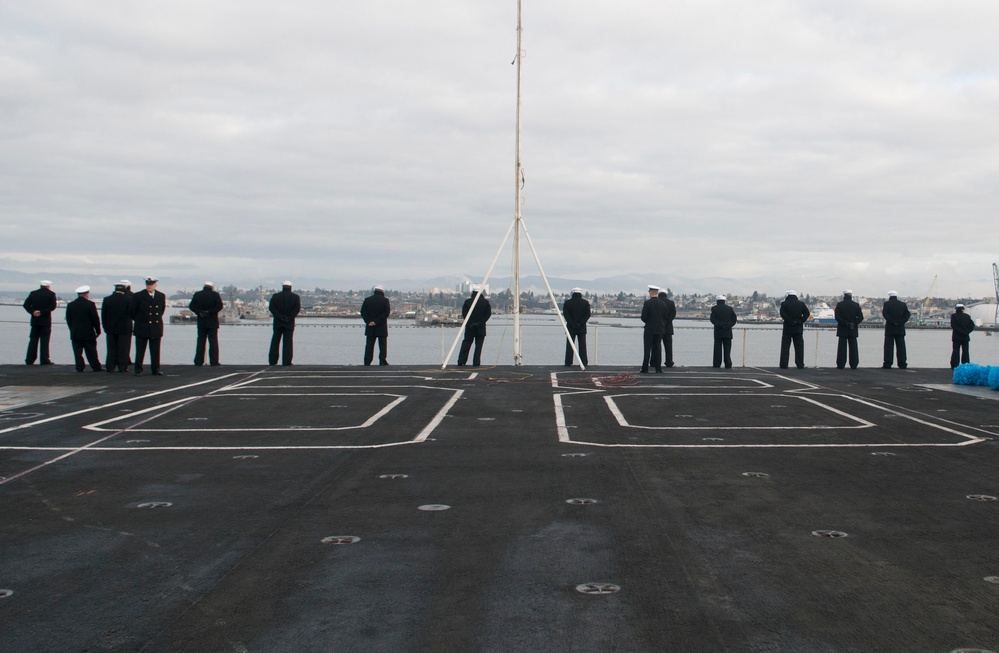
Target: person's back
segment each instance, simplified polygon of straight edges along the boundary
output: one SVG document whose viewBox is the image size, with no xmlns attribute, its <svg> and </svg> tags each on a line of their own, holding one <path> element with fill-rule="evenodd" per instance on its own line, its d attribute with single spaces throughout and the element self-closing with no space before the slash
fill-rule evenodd
<svg viewBox="0 0 999 653">
<path fill-rule="evenodd" d="M 668 309 L 665 303 L 656 296 L 648 298 L 644 303 L 641 315 L 641 319 L 645 325 L 645 331 L 657 335 L 665 335 L 667 321 Z"/>
</svg>

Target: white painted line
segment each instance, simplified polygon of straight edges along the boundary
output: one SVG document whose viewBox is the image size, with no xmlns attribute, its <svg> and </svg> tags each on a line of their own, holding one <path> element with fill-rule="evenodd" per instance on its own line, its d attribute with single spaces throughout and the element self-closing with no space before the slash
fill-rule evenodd
<svg viewBox="0 0 999 653">
<path fill-rule="evenodd" d="M 450 399 L 420 433 L 413 442 L 424 442 L 440 423 L 464 392 L 464 390 L 458 389 L 454 393 Z"/>
</svg>

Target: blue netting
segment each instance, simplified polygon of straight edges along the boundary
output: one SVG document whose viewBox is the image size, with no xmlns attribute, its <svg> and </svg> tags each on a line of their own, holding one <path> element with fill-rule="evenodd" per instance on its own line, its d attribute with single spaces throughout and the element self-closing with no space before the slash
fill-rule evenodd
<svg viewBox="0 0 999 653">
<path fill-rule="evenodd" d="M 953 383 L 963 385 L 975 385 L 984 386 L 989 385 L 990 371 L 997 368 L 970 363 L 966 363 L 956 367 L 953 371 Z M 997 382 L 999 382 L 999 375 L 997 375 Z"/>
<path fill-rule="evenodd" d="M 994 390 L 999 390 L 999 366 L 993 366 L 989 368 L 990 370 L 988 376 L 988 385 Z"/>
</svg>

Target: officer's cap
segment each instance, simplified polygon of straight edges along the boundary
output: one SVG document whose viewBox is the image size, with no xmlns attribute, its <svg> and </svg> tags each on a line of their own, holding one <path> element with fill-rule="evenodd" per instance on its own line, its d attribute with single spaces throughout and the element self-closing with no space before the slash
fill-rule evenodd
<svg viewBox="0 0 999 653">
<path fill-rule="evenodd" d="M 649 291 L 656 291 L 660 290 L 660 287 L 656 285 L 651 285 L 651 283 L 648 287 Z"/>
<path fill-rule="evenodd" d="M 145 283 L 148 287 L 148 285 L 152 285 L 158 283 L 159 279 L 153 276 L 150 276 L 145 279 Z"/>
<path fill-rule="evenodd" d="M 77 288 L 75 291 L 78 294 L 82 294 L 89 293 L 90 291 L 90 287 L 85 285 Z"/>
<path fill-rule="evenodd" d="M 45 287 L 50 287 L 53 283 L 49 280 L 41 280 L 40 282 L 40 286 Z"/>
<path fill-rule="evenodd" d="M 130 281 L 126 279 L 123 279 L 116 283 L 118 284 L 115 285 L 120 285 L 125 286 L 127 287 L 131 285 Z"/>
</svg>

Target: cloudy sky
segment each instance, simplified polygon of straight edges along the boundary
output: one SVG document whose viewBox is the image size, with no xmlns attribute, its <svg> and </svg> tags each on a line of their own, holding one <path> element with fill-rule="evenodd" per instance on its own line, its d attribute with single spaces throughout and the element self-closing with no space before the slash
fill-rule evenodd
<svg viewBox="0 0 999 653">
<path fill-rule="evenodd" d="M 69 275 L 137 275 L 216 280 L 328 279 L 331 287 L 357 287 L 385 280 L 485 274 L 514 216 L 517 0 L 321 0 L 142 0 L 0 0 L 0 269 Z M 995 44 L 999 5 L 995 0 L 682 0 L 524 0 L 523 118 L 524 220 L 548 275 L 583 280 L 633 273 L 656 275 L 651 281 L 730 279 L 774 295 L 790 286 L 809 293 L 836 293 L 845 286 L 872 297 L 891 287 L 912 296 L 925 295 L 936 275 L 938 297 L 992 295 L 992 264 L 999 255 L 999 49 Z M 495 275 L 509 276 L 512 256 L 503 253 Z M 525 244 L 523 274 L 537 271 Z"/>
</svg>

